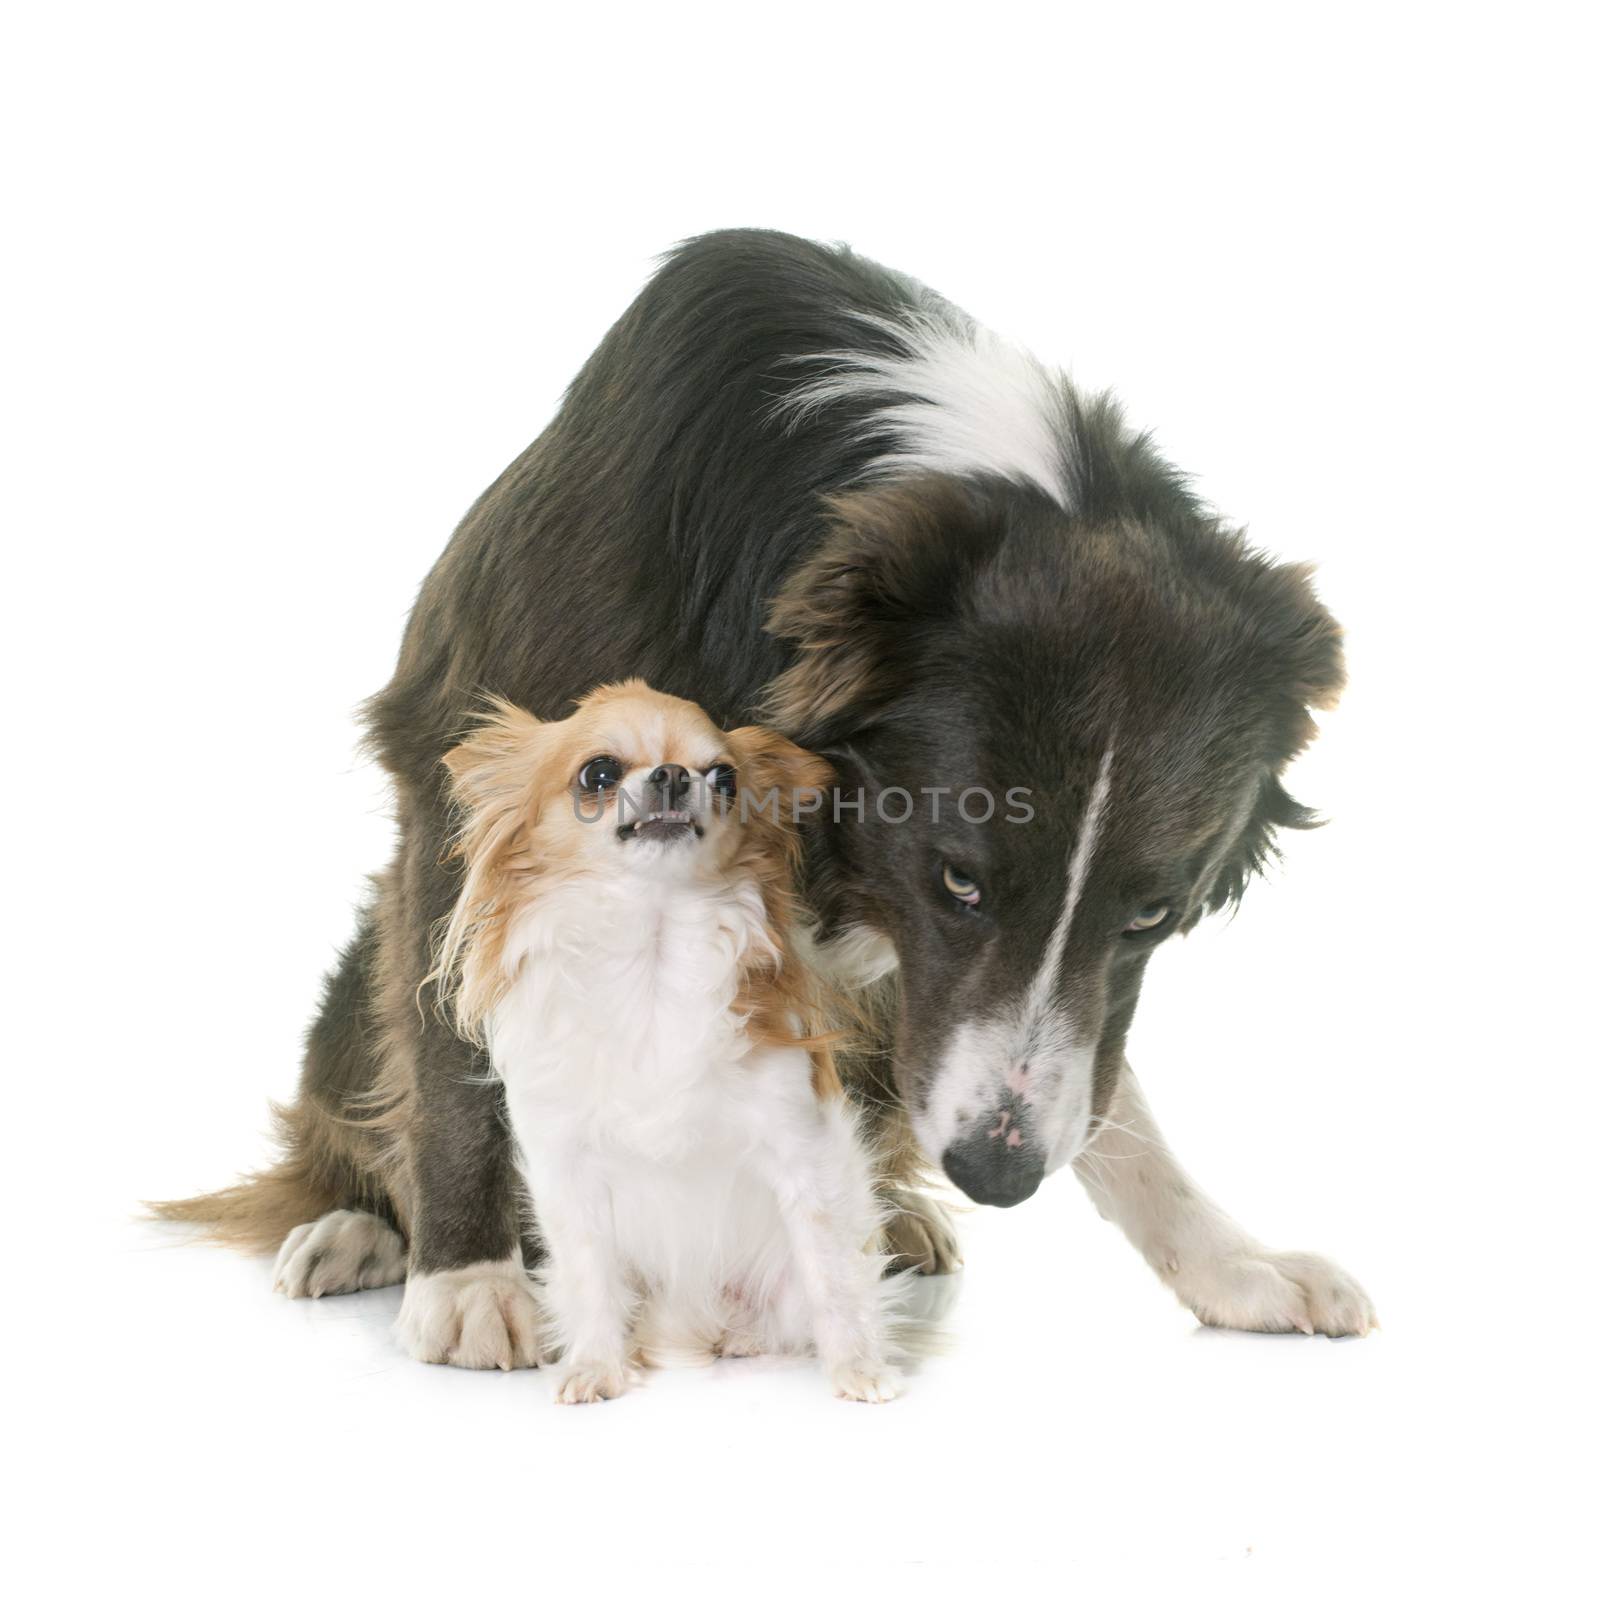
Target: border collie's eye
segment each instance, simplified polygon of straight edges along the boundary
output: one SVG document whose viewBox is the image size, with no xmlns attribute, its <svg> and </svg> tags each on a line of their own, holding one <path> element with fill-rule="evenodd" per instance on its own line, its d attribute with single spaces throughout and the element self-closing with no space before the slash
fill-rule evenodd
<svg viewBox="0 0 1600 1600">
<path fill-rule="evenodd" d="M 943 888 L 957 901 L 968 908 L 974 908 L 979 904 L 981 893 L 977 883 L 947 863 L 943 868 L 942 875 Z"/>
<path fill-rule="evenodd" d="M 617 759 L 607 754 L 591 758 L 578 772 L 577 781 L 579 789 L 588 793 L 598 793 L 616 786 L 623 780 L 623 766 Z"/>
<path fill-rule="evenodd" d="M 1124 933 L 1137 933 L 1150 930 L 1164 923 L 1170 914 L 1170 906 L 1163 904 L 1155 904 L 1144 908 L 1124 927 Z"/>
<path fill-rule="evenodd" d="M 705 773 L 706 782 L 712 793 L 726 802 L 731 802 L 737 793 L 737 777 L 735 769 L 730 765 L 723 763 L 718 763 L 707 769 Z"/>
</svg>

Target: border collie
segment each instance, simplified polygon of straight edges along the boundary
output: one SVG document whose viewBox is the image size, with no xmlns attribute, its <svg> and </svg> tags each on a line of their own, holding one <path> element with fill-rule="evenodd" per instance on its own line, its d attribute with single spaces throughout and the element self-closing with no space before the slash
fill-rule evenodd
<svg viewBox="0 0 1600 1600">
<path fill-rule="evenodd" d="M 369 744 L 396 782 L 401 840 L 312 1023 L 299 1097 L 280 1113 L 281 1161 L 231 1191 L 165 1208 L 240 1243 L 272 1249 L 297 1225 L 321 1227 L 325 1292 L 407 1278 L 402 1334 L 419 1357 L 482 1366 L 517 1327 L 536 1244 L 505 1125 L 505 1093 L 480 1051 L 414 1001 L 432 965 L 432 933 L 460 892 L 442 761 L 486 692 L 553 719 L 596 684 L 636 676 L 705 706 L 719 724 L 762 719 L 829 760 L 838 790 L 805 831 L 803 881 L 814 963 L 856 993 L 878 1036 L 841 1065 L 871 1131 L 901 1264 L 937 1272 L 957 1259 L 947 1218 L 918 1188 L 927 1161 L 976 1202 L 1013 1206 L 1066 1165 L 1203 1322 L 1248 1329 L 1364 1334 L 1374 1319 L 1362 1289 L 1326 1259 L 1268 1251 L 1209 1201 L 1168 1152 L 1123 1054 L 1149 956 L 1238 895 L 1272 853 L 1275 830 L 1313 821 L 1280 781 L 1344 681 L 1339 632 L 1301 567 L 1276 564 L 1205 507 L 1106 395 L 1087 395 L 917 282 L 838 248 L 765 231 L 728 231 L 673 251 L 581 370 L 553 423 L 474 505 L 423 586 L 391 682 L 368 705 Z M 961 797 L 1027 795 L 1028 821 L 1015 824 Z M 447 1345 L 416 1330 L 454 1329 Z"/>
</svg>

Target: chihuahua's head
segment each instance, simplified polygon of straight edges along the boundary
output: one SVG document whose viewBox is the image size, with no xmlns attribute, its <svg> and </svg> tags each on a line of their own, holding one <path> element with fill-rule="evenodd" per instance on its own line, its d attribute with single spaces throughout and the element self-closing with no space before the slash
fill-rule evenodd
<svg viewBox="0 0 1600 1600">
<path fill-rule="evenodd" d="M 700 707 L 632 680 L 595 689 L 564 719 L 545 722 L 506 702 L 495 701 L 474 732 L 444 758 L 462 820 L 455 850 L 465 864 L 462 891 L 444 932 L 436 975 L 455 979 L 457 1020 L 469 1032 L 477 1031 L 510 980 L 505 961 L 507 933 L 516 914 L 552 885 L 579 877 L 661 882 L 688 891 L 745 877 L 761 886 L 773 918 L 780 918 L 794 851 L 797 797 L 815 793 L 832 775 L 826 763 L 764 727 L 720 730 Z"/>
</svg>

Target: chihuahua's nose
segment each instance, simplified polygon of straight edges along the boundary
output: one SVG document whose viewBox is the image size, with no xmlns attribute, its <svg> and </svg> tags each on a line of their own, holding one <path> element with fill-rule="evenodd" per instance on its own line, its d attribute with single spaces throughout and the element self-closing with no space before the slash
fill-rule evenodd
<svg viewBox="0 0 1600 1600">
<path fill-rule="evenodd" d="M 664 764 L 653 770 L 646 780 L 647 786 L 655 795 L 663 809 L 674 810 L 688 794 L 692 780 L 690 774 L 683 766 L 676 764 Z"/>
</svg>

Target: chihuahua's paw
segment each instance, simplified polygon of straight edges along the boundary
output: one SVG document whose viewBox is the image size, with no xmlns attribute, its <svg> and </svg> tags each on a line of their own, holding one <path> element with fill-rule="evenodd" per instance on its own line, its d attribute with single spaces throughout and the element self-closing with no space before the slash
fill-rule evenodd
<svg viewBox="0 0 1600 1600">
<path fill-rule="evenodd" d="M 884 1229 L 884 1252 L 890 1259 L 888 1271 L 938 1275 L 953 1273 L 963 1265 L 959 1243 L 950 1214 L 939 1201 L 917 1190 L 893 1189 L 885 1197 L 889 1213 Z"/>
<path fill-rule="evenodd" d="M 883 1363 L 864 1362 L 846 1364 L 833 1368 L 831 1378 L 836 1396 L 843 1399 L 868 1403 L 883 1403 L 894 1399 L 903 1391 L 902 1375 L 893 1367 Z"/>
<path fill-rule="evenodd" d="M 544 1322 L 530 1282 L 520 1264 L 487 1262 L 434 1274 L 414 1274 L 409 1278 L 396 1331 L 407 1352 L 420 1361 L 476 1369 L 512 1369 L 538 1366 L 545 1357 Z"/>
<path fill-rule="evenodd" d="M 274 1270 L 273 1289 L 291 1298 L 313 1298 L 393 1285 L 406 1278 L 406 1244 L 396 1229 L 375 1215 L 353 1210 L 337 1210 L 292 1230 L 281 1247 Z"/>
<path fill-rule="evenodd" d="M 556 1403 L 566 1405 L 591 1403 L 620 1397 L 631 1384 L 632 1374 L 627 1366 L 609 1362 L 580 1360 L 565 1364 L 557 1370 L 554 1397 Z"/>
<path fill-rule="evenodd" d="M 727 1358 L 746 1358 L 760 1356 L 767 1353 L 766 1341 L 760 1329 L 753 1327 L 730 1327 L 723 1334 L 716 1347 L 716 1355 Z"/>
<path fill-rule="evenodd" d="M 1211 1259 L 1179 1270 L 1170 1280 L 1181 1301 L 1208 1326 L 1265 1332 L 1363 1336 L 1379 1325 L 1371 1301 L 1357 1282 L 1331 1261 L 1319 1256 L 1301 1253 L 1273 1253 L 1257 1249 Z"/>
</svg>

